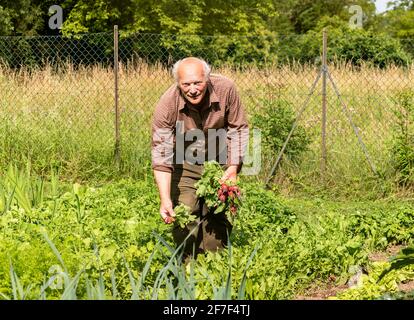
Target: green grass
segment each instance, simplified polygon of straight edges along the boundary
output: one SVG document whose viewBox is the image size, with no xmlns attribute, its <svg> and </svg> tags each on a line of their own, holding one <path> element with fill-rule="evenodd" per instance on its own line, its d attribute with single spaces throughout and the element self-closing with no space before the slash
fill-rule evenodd
<svg viewBox="0 0 414 320">
<path fill-rule="evenodd" d="M 336 277 L 337 284 L 344 284 L 349 276 L 350 266 L 369 266 L 368 254 L 373 251 L 382 250 L 391 244 L 410 244 L 414 233 L 414 209 L 412 202 L 392 199 L 377 201 L 331 201 L 320 198 L 287 198 L 262 189 L 259 185 L 243 182 L 244 198 L 242 207 L 236 220 L 228 248 L 220 252 L 202 255 L 185 268 L 179 263 L 180 257 L 173 244 L 170 227 L 162 223 L 158 213 L 159 205 L 156 186 L 150 181 L 128 179 L 106 184 L 100 187 L 60 182 L 57 176 L 50 181 L 31 174 L 30 170 L 16 170 L 12 165 L 0 179 L 0 293 L 3 298 L 18 299 L 205 299 L 292 299 L 315 283 L 328 283 L 331 275 Z"/>
<path fill-rule="evenodd" d="M 320 175 L 320 87 L 311 99 L 301 123 L 312 140 L 309 151 L 304 154 L 299 164 L 294 164 L 285 159 L 274 180 L 273 192 L 264 190 L 260 185 L 269 172 L 278 153 L 263 155 L 261 172 L 258 176 L 242 177 L 246 195 L 227 250 L 217 253 L 208 253 L 184 268 L 178 262 L 169 227 L 161 223 L 157 190 L 150 169 L 150 125 L 153 109 L 159 97 L 172 82 L 168 71 L 158 66 L 143 65 L 136 69 L 122 67 L 120 76 L 121 138 L 122 163 L 119 167 L 114 163 L 114 112 L 112 70 L 97 67 L 75 70 L 70 65 L 56 74 L 49 68 L 31 73 L 0 69 L 0 134 L 3 138 L 0 143 L 0 297 L 14 299 L 239 299 L 291 299 L 316 283 L 327 284 L 332 274 L 340 285 L 349 278 L 349 268 L 356 265 L 369 267 L 368 254 L 374 250 L 382 250 L 391 244 L 410 244 L 413 236 L 414 211 L 411 191 L 397 188 L 391 166 L 389 149 L 395 117 L 393 111 L 400 107 L 394 97 L 405 88 L 411 88 L 412 69 L 389 68 L 381 70 L 362 67 L 358 70 L 345 66 L 332 67 L 332 73 L 381 177 L 373 175 L 332 90 L 328 88 L 328 165 L 324 184 Z M 283 100 L 296 111 L 302 106 L 317 70 L 306 65 L 267 70 L 215 70 L 235 80 L 249 117 L 261 108 L 263 101 Z M 352 298 L 370 298 L 385 291 L 374 286 L 372 290 L 355 294 Z"/>
<path fill-rule="evenodd" d="M 0 88 L 2 95 L 0 102 L 0 136 L 5 137 L 0 143 L 0 169 L 5 169 L 10 162 L 23 166 L 29 161 L 35 171 L 41 174 L 49 171 L 51 167 L 58 169 L 62 178 L 71 181 L 105 181 L 129 176 L 146 180 L 150 167 L 150 125 L 153 109 L 162 93 L 174 82 L 167 70 L 159 66 L 141 65 L 137 67 L 121 66 L 119 87 L 121 118 L 121 149 L 122 159 L 120 167 L 114 164 L 113 158 L 115 143 L 114 121 L 113 70 L 98 67 L 82 68 L 76 71 L 70 64 L 56 73 L 49 68 L 33 71 L 0 69 Z M 399 107 L 394 98 L 402 89 L 412 88 L 410 79 L 413 69 L 405 70 L 393 67 L 381 70 L 367 67 L 356 69 L 344 65 L 332 66 L 330 70 L 374 163 L 383 178 L 378 179 L 373 175 L 332 87 L 328 86 L 327 162 L 326 185 L 320 184 L 320 137 L 321 89 L 319 85 L 300 123 L 306 130 L 312 141 L 310 151 L 304 155 L 300 165 L 289 166 L 286 162 L 280 169 L 275 180 L 285 194 L 304 193 L 318 194 L 322 192 L 335 197 L 352 197 L 375 198 L 391 193 L 401 193 L 394 186 L 390 158 L 389 143 L 392 138 L 392 127 L 395 122 L 394 110 Z M 282 100 L 297 112 L 303 104 L 318 70 L 314 67 L 304 66 L 287 66 L 279 68 L 237 70 L 223 68 L 214 72 L 223 74 L 235 80 L 249 117 L 259 110 L 264 100 L 273 101 Z M 263 181 L 267 176 L 279 150 L 264 157 L 262 169 L 259 176 L 254 178 Z"/>
</svg>

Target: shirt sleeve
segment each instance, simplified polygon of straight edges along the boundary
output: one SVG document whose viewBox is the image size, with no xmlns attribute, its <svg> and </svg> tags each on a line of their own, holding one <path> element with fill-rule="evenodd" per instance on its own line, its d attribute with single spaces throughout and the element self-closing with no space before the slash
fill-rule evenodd
<svg viewBox="0 0 414 320">
<path fill-rule="evenodd" d="M 249 129 L 244 110 L 237 90 L 234 84 L 230 87 L 229 91 L 227 107 L 227 166 L 234 165 L 238 165 L 238 172 L 241 171 L 243 161 L 246 150 L 249 137 Z"/>
<path fill-rule="evenodd" d="M 168 172 L 173 172 L 174 168 L 173 166 L 175 125 L 176 120 L 174 114 L 174 105 L 163 96 L 157 105 L 154 112 L 152 122 L 152 146 L 151 150 L 152 156 L 152 167 L 154 170 Z"/>
</svg>

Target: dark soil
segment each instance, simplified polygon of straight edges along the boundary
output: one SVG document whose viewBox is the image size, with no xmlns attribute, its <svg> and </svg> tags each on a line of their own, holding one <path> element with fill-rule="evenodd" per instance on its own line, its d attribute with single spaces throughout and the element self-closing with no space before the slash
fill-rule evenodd
<svg viewBox="0 0 414 320">
<path fill-rule="evenodd" d="M 348 285 L 336 285 L 333 284 L 329 285 L 325 288 L 318 288 L 316 287 L 308 290 L 304 295 L 300 295 L 296 296 L 295 300 L 324 300 L 335 295 L 344 290 L 348 289 Z"/>
<path fill-rule="evenodd" d="M 308 289 L 303 295 L 299 295 L 295 297 L 295 300 L 324 300 L 330 297 L 336 296 L 339 293 L 349 288 L 347 284 L 339 285 L 335 285 L 335 276 L 331 276 L 328 284 L 321 284 L 317 286 L 316 285 Z M 381 252 L 374 252 L 369 255 L 369 260 L 373 262 L 378 261 L 388 261 L 391 257 L 396 255 L 404 246 L 400 245 L 393 245 L 388 247 L 385 251 Z M 399 289 L 404 292 L 411 292 L 414 288 L 414 281 L 409 281 L 409 282 L 400 284 Z"/>
</svg>

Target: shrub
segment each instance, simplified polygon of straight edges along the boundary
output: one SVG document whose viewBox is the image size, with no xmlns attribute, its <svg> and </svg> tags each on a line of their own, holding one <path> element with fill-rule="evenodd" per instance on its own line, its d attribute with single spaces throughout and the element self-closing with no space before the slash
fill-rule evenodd
<svg viewBox="0 0 414 320">
<path fill-rule="evenodd" d="M 261 107 L 252 117 L 252 126 L 261 129 L 262 147 L 266 154 L 277 154 L 281 149 L 295 121 L 295 114 L 290 104 L 286 101 L 278 99 L 276 100 L 263 99 Z M 298 161 L 303 152 L 307 150 L 310 143 L 310 139 L 303 127 L 297 125 L 286 148 L 284 154 L 288 156 L 291 161 Z"/>
<path fill-rule="evenodd" d="M 327 53 L 329 61 L 334 62 L 338 61 L 350 63 L 356 66 L 360 66 L 364 64 L 383 68 L 389 65 L 408 66 L 412 61 L 412 57 L 398 39 L 392 38 L 384 34 L 379 34 L 370 30 L 360 29 L 351 29 L 347 24 L 342 21 L 338 21 L 334 18 L 326 18 L 321 20 L 315 30 L 311 30 L 302 36 L 291 41 L 289 54 L 293 59 L 305 62 L 313 62 L 322 55 L 322 29 L 326 28 L 328 35 Z"/>
</svg>

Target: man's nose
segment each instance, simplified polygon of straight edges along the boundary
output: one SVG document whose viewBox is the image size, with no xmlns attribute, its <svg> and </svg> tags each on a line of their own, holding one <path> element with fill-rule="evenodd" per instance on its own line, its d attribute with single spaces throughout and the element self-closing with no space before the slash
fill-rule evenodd
<svg viewBox="0 0 414 320">
<path fill-rule="evenodd" d="M 195 85 L 190 85 L 190 88 L 189 93 L 192 94 L 196 94 L 197 93 L 197 89 Z"/>
</svg>

